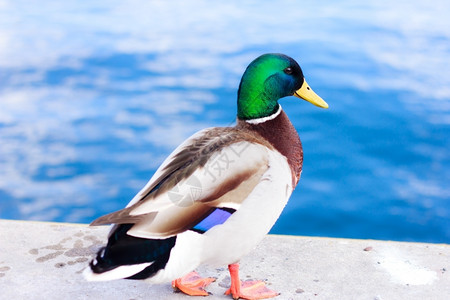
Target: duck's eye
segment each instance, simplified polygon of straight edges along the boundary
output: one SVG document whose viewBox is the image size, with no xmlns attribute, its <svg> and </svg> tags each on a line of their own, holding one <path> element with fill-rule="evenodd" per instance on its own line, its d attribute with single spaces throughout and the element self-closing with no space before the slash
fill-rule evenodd
<svg viewBox="0 0 450 300">
<path fill-rule="evenodd" d="M 291 75 L 293 73 L 293 69 L 290 67 L 288 67 L 284 69 L 284 72 L 289 75 Z"/>
</svg>

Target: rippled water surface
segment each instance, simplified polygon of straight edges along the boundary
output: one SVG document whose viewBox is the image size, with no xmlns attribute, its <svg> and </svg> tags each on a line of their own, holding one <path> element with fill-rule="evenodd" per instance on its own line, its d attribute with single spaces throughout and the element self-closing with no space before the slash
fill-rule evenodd
<svg viewBox="0 0 450 300">
<path fill-rule="evenodd" d="M 450 1 L 393 1 L 338 1 L 331 4 L 325 1 L 229 1 L 221 3 L 200 1 L 0 1 L 0 218 L 76 222 L 89 222 L 100 215 L 122 208 L 147 181 L 161 162 L 177 145 L 194 132 L 205 127 L 232 125 L 236 114 L 236 93 L 240 78 L 248 63 L 264 52 L 280 52 L 290 55 L 299 62 L 309 83 L 330 105 L 330 110 L 323 110 L 292 97 L 280 101 L 300 134 L 304 145 L 304 169 L 300 183 L 272 233 L 440 242 L 450 243 L 450 20 Z"/>
</svg>

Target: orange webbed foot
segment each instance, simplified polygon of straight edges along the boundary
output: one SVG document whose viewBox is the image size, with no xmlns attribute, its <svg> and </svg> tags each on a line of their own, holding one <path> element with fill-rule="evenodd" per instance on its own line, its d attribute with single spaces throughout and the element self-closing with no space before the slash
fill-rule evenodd
<svg viewBox="0 0 450 300">
<path fill-rule="evenodd" d="M 243 299 L 252 300 L 272 298 L 280 294 L 266 287 L 264 281 L 256 280 L 251 280 L 247 281 L 241 281 L 240 292 L 233 293 L 230 287 L 225 293 L 227 295 L 232 294 L 233 299 Z"/>
<path fill-rule="evenodd" d="M 194 271 L 176 280 L 172 281 L 172 286 L 175 291 L 180 291 L 188 295 L 193 296 L 208 296 L 209 294 L 204 288 L 217 279 L 209 277 L 203 278 L 196 272 Z"/>
<path fill-rule="evenodd" d="M 227 295 L 231 294 L 234 299 L 245 299 L 250 300 L 265 299 L 275 297 L 280 294 L 267 288 L 264 282 L 259 280 L 240 281 L 238 272 L 239 270 L 239 264 L 233 264 L 229 265 L 229 269 L 231 278 L 231 287 L 224 293 Z"/>
</svg>

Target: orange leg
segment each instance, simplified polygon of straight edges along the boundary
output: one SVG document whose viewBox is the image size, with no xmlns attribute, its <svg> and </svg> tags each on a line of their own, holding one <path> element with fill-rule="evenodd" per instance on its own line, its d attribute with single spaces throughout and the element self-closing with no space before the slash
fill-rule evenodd
<svg viewBox="0 0 450 300">
<path fill-rule="evenodd" d="M 239 298 L 251 300 L 263 299 L 275 297 L 280 294 L 271 290 L 266 287 L 264 282 L 257 280 L 245 281 L 241 282 L 239 278 L 239 264 L 235 263 L 228 266 L 231 278 L 231 287 L 224 293 L 227 295 L 231 294 L 234 300 Z"/>
<path fill-rule="evenodd" d="M 172 286 L 175 291 L 181 291 L 186 294 L 192 296 L 208 296 L 209 294 L 204 288 L 217 279 L 215 278 L 202 278 L 197 272 L 193 271 L 183 277 L 172 281 Z"/>
</svg>

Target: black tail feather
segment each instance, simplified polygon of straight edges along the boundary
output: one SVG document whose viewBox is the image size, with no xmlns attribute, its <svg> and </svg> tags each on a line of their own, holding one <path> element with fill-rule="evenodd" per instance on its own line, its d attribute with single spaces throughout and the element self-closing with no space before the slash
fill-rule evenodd
<svg viewBox="0 0 450 300">
<path fill-rule="evenodd" d="M 96 259 L 89 264 L 94 273 L 104 273 L 120 266 L 146 263 L 151 261 L 152 264 L 140 272 L 132 276 L 127 279 L 144 279 L 152 276 L 159 270 L 164 268 L 169 259 L 171 249 L 175 246 L 176 236 L 165 239 L 151 239 L 139 238 L 128 235 L 127 232 L 134 224 L 123 224 L 118 226 L 110 236 L 108 240 L 107 246 L 98 251 Z"/>
</svg>

